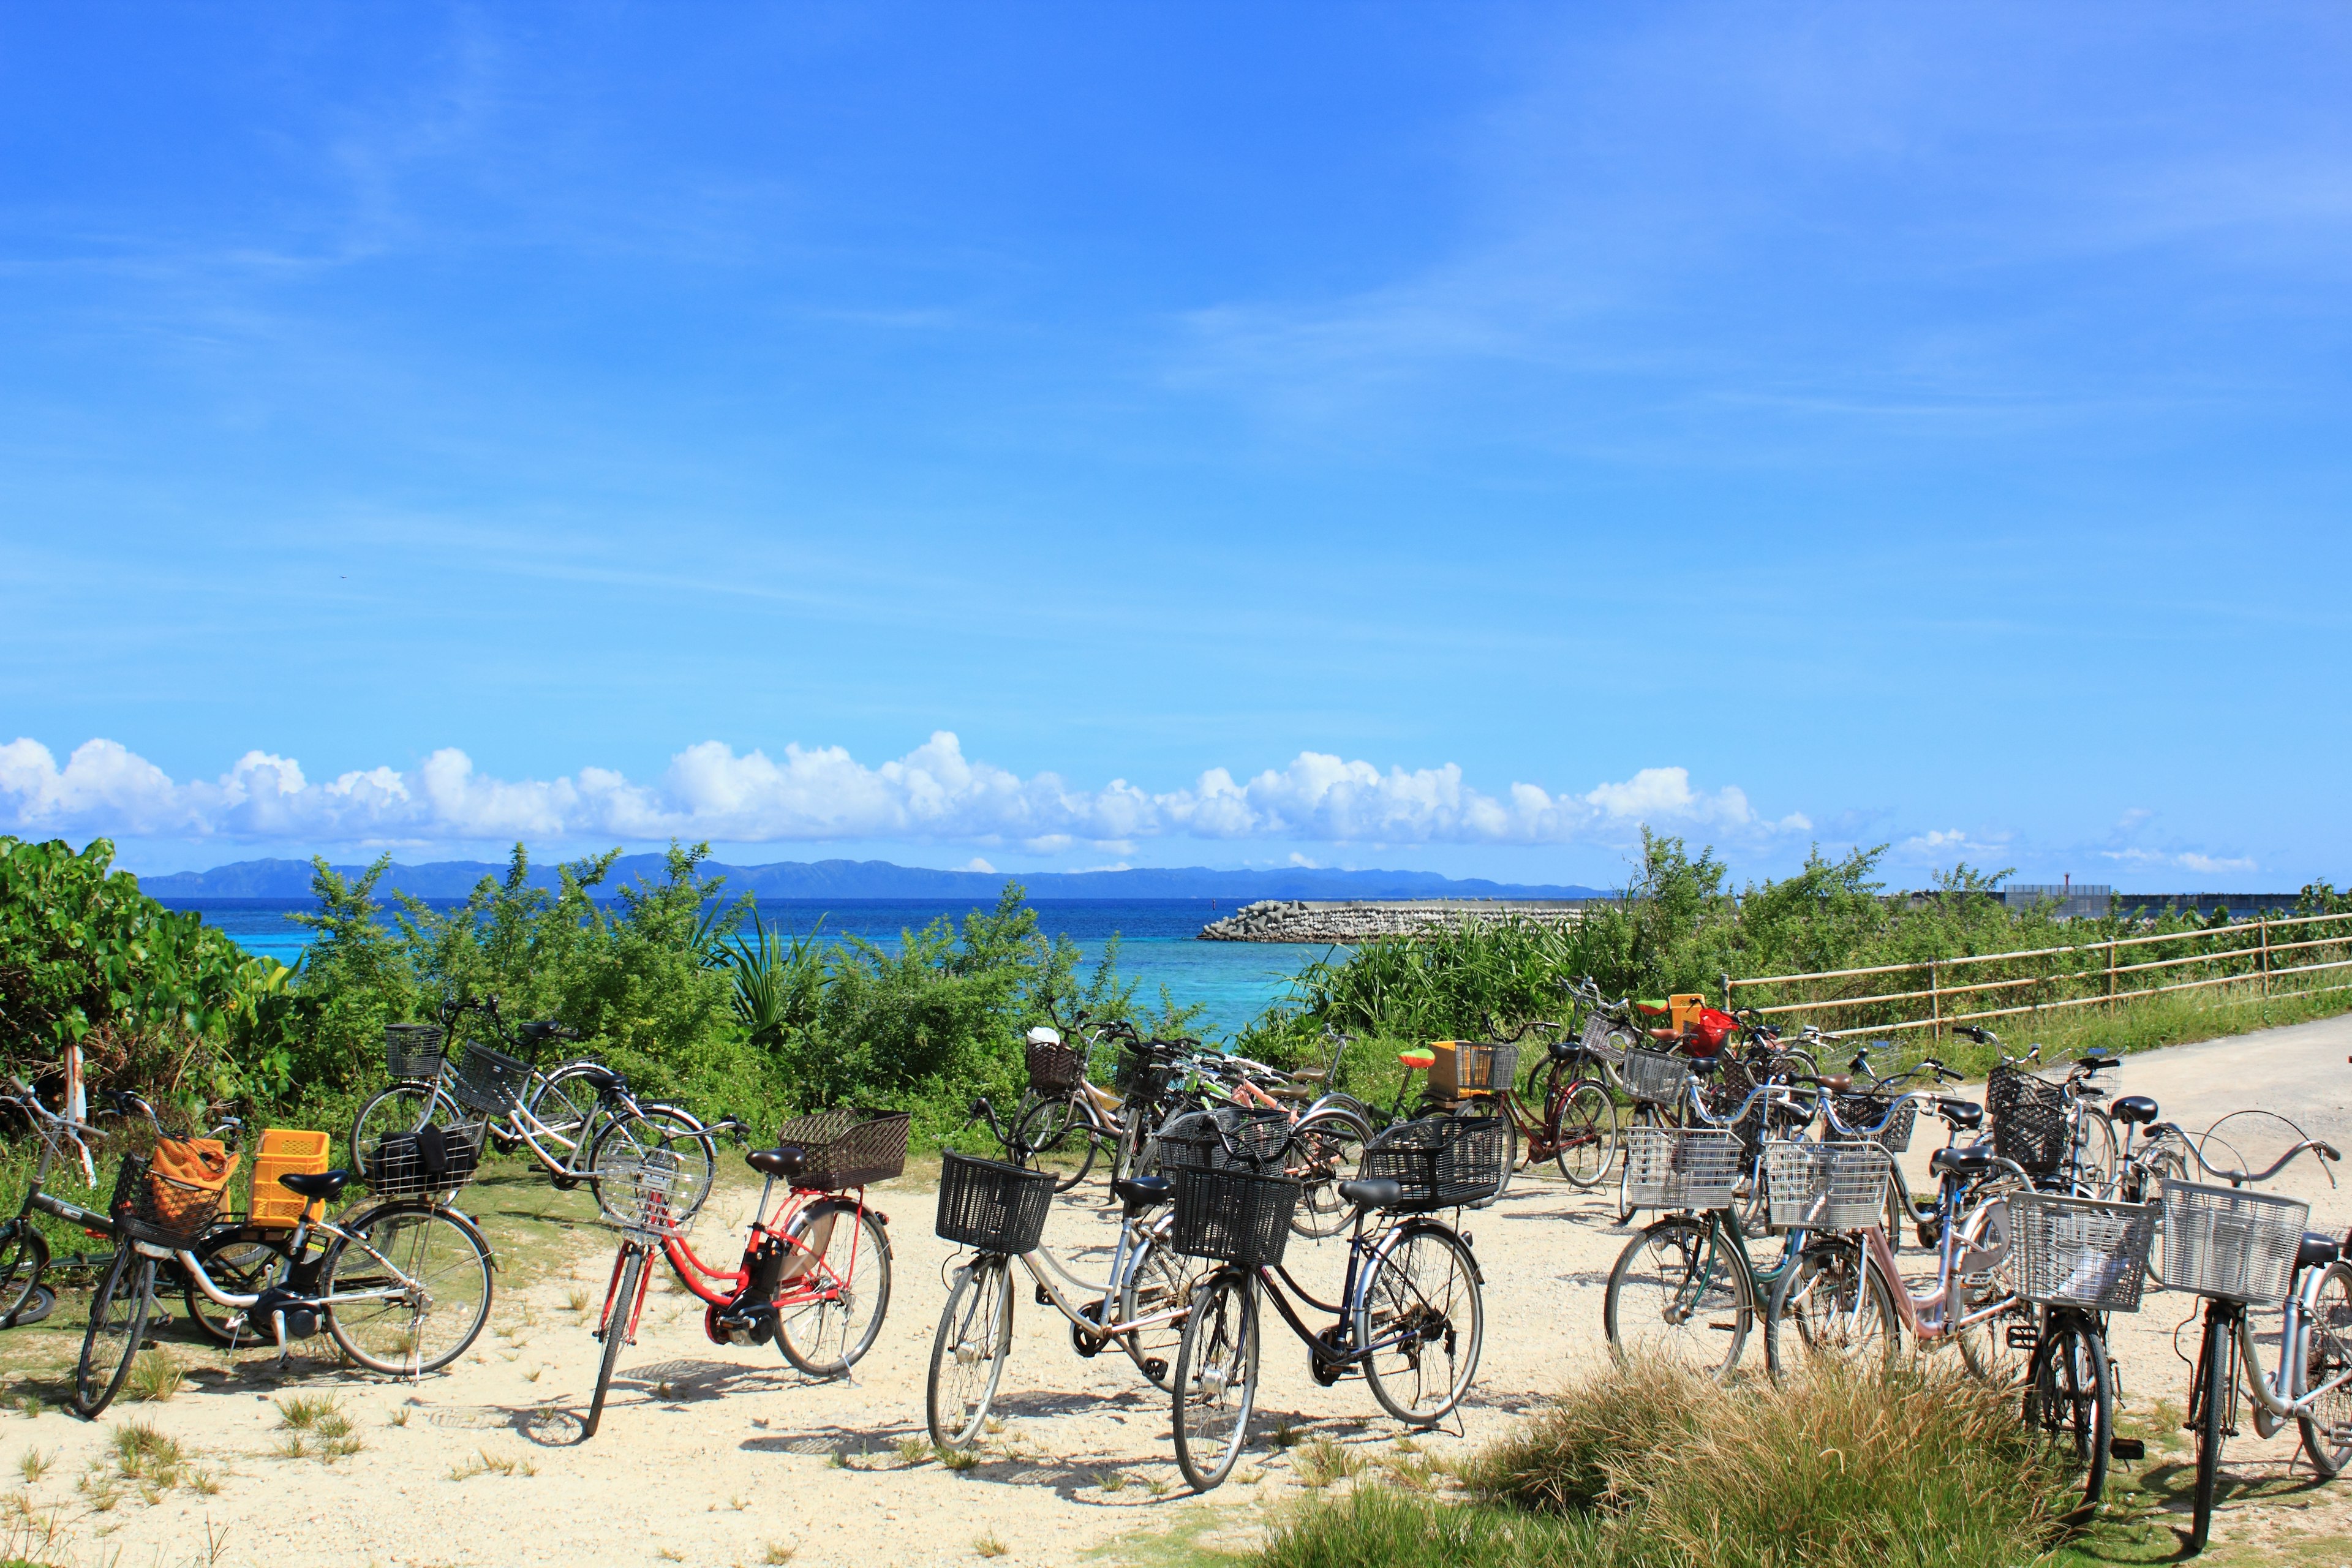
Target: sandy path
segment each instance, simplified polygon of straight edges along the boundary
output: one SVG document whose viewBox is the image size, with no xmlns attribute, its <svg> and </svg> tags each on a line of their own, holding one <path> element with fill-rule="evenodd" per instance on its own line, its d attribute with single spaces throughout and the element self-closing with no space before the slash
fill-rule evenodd
<svg viewBox="0 0 2352 1568">
<path fill-rule="evenodd" d="M 281 1383 L 261 1354 L 226 1369 L 219 1356 L 183 1346 L 191 1384 L 167 1403 L 120 1404 L 93 1427 L 58 1411 L 0 1417 L 1 1461 L 35 1450 L 54 1465 L 21 1490 L 33 1513 L 57 1526 L 45 1561 L 208 1562 L 207 1525 L 223 1563 L 552 1563 L 659 1562 L 895 1564 L 983 1562 L 982 1544 L 1002 1542 L 1007 1562 L 1066 1563 L 1112 1540 L 1177 1532 L 1240 1544 L 1255 1538 L 1269 1505 L 1298 1492 L 1299 1449 L 1253 1453 L 1235 1480 L 1204 1501 L 1183 1489 L 1169 1447 L 1167 1404 L 1121 1357 L 1077 1358 L 1060 1317 L 1023 1298 L 1001 1407 L 1005 1424 L 970 1472 L 901 1458 L 895 1446 L 922 1433 L 922 1382 L 950 1249 L 929 1235 L 930 1192 L 916 1187 L 877 1194 L 894 1223 L 894 1295 L 881 1340 L 852 1380 L 812 1382 L 768 1350 L 716 1347 L 702 1336 L 699 1304 L 674 1289 L 656 1295 L 597 1438 L 581 1444 L 576 1422 L 598 1351 L 572 1295 L 600 1297 L 612 1252 L 604 1234 L 585 1225 L 546 1244 L 559 1259 L 528 1288 L 503 1290 L 490 1332 L 452 1374 L 409 1385 L 360 1378 L 313 1358 Z M 1499 1206 L 1467 1217 L 1487 1279 L 1488 1339 L 1476 1391 L 1457 1426 L 1414 1445 L 1441 1460 L 1485 1442 L 1601 1351 L 1600 1308 L 1606 1271 L 1626 1239 L 1597 1199 L 1524 1177 Z M 2122 1079 L 2194 1128 L 2238 1103 L 2295 1105 L 2352 1140 L 2352 1019 L 2132 1058 Z M 1381 1467 L 1420 1463 L 1359 1382 L 1318 1388 L 1288 1331 L 1269 1319 L 1261 1409 L 1266 1429 L 1286 1422 Z M 2231 1474 L 2263 1496 L 2234 1502 L 2216 1539 L 2273 1549 L 2298 1532 L 2345 1533 L 2344 1489 L 2301 1489 L 2288 1440 L 2257 1441 L 2250 1425 L 2228 1450 Z M 2116 1334 L 2126 1395 L 2137 1411 L 2181 1395 L 2189 1378 L 2170 1342 L 2188 1300 L 2154 1295 Z M 110 1507 L 94 1479 L 112 1470 L 112 1433 L 142 1421 L 178 1440 L 218 1489 L 115 1487 Z M 338 1394 L 365 1447 L 334 1463 L 282 1457 L 278 1399 L 297 1392 Z M 521 1182 L 479 1187 L 468 1198 L 495 1240 L 507 1215 L 586 1214 L 584 1203 Z M 26 1330 L 5 1337 L 13 1393 L 54 1388 L 52 1367 L 79 1336 Z M 1058 1208 L 1047 1236 L 1077 1267 L 1110 1233 L 1097 1208 Z M 697 1239 L 724 1254 L 756 1188 L 717 1196 Z M 1310 1283 L 1337 1280 L 1340 1245 L 1293 1245 L 1295 1271 Z M 2302 1171 L 2296 1189 L 2317 1183 L 2314 1224 L 2352 1220 L 2352 1196 Z M 1930 1139 L 1924 1130 L 1909 1163 L 1923 1175 Z"/>
</svg>

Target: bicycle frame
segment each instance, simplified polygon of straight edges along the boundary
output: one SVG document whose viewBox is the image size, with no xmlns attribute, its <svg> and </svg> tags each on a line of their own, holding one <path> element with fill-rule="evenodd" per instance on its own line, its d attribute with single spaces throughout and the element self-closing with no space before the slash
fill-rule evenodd
<svg viewBox="0 0 2352 1568">
<path fill-rule="evenodd" d="M 822 1252 L 788 1232 L 792 1222 L 817 1200 L 842 1195 L 817 1189 L 790 1189 L 771 1217 L 763 1220 L 775 1182 L 769 1178 L 751 1223 L 741 1262 L 732 1269 L 720 1268 L 701 1259 L 683 1235 L 665 1236 L 662 1251 L 682 1287 L 709 1306 L 727 1306 L 751 1281 L 753 1253 L 763 1240 L 774 1240 L 796 1254 L 787 1264 L 782 1278 L 788 1289 L 772 1304 L 782 1308 L 835 1297 L 845 1284 L 843 1277 L 827 1264 Z M 864 1245 L 863 1227 L 853 1223 L 850 1276 L 856 1277 L 857 1248 Z M 856 1214 L 867 1212 L 861 1188 L 853 1202 Z"/>
<path fill-rule="evenodd" d="M 1360 1211 L 1355 1231 L 1350 1237 L 1349 1257 L 1339 1303 L 1324 1303 L 1305 1289 L 1281 1265 L 1263 1266 L 1252 1271 L 1256 1284 L 1297 1337 L 1307 1347 L 1318 1383 L 1330 1381 L 1322 1369 L 1331 1369 L 1330 1376 L 1423 1333 L 1419 1327 L 1410 1327 L 1361 1346 L 1352 1344 L 1355 1323 L 1363 1308 L 1358 1292 L 1370 1263 L 1420 1230 L 1455 1234 L 1440 1223 L 1419 1216 L 1382 1227 L 1368 1239 L 1364 1234 L 1364 1211 Z M 1310 1307 L 1335 1315 L 1329 1341 L 1308 1327 L 1289 1301 L 1285 1287 Z"/>
<path fill-rule="evenodd" d="M 400 1283 L 360 1291 L 346 1291 L 322 1296 L 306 1295 L 284 1304 L 290 1307 L 314 1308 L 402 1298 L 424 1289 L 364 1238 L 329 1219 L 298 1224 L 288 1245 L 288 1275 L 303 1264 L 313 1229 L 358 1247 Z M 172 1249 L 135 1239 L 131 1244 L 139 1254 L 161 1260 L 176 1259 L 196 1289 L 216 1304 L 243 1311 L 257 1305 L 264 1293 L 244 1294 L 225 1291 L 209 1278 L 191 1248 Z M 278 1342 L 283 1347 L 283 1322 L 276 1322 Z"/>
</svg>

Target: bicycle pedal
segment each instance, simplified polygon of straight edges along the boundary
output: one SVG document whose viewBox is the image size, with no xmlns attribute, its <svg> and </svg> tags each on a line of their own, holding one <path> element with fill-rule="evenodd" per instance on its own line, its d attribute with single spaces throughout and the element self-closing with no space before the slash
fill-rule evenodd
<svg viewBox="0 0 2352 1568">
<path fill-rule="evenodd" d="M 1160 1358 L 1147 1358 L 1143 1364 L 1143 1369 L 1148 1380 L 1157 1383 L 1166 1375 L 1168 1369 L 1167 1362 Z"/>
<path fill-rule="evenodd" d="M 1041 1282 L 1034 1287 L 1034 1294 L 1036 1304 L 1042 1307 L 1053 1306 L 1052 1297 Z"/>
<path fill-rule="evenodd" d="M 2145 1445 L 2143 1440 L 2135 1438 L 2112 1437 L 2109 1443 L 2109 1454 L 2116 1459 L 2137 1462 L 2145 1458 Z"/>
<path fill-rule="evenodd" d="M 2011 1325 L 2006 1329 L 2004 1337 L 2007 1348 L 2028 1352 L 2037 1350 L 2039 1342 L 2039 1331 L 2035 1325 Z"/>
</svg>

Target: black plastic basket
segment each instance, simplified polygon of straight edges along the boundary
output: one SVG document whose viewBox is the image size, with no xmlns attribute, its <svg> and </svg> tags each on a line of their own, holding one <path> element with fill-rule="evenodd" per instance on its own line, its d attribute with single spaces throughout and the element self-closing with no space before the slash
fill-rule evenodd
<svg viewBox="0 0 2352 1568">
<path fill-rule="evenodd" d="M 944 1152 L 934 1234 L 953 1244 L 983 1252 L 1010 1255 L 1030 1252 L 1038 1245 L 1053 1196 L 1055 1178 L 1051 1172 L 1025 1171 L 1002 1162 Z"/>
<path fill-rule="evenodd" d="M 1025 1063 L 1030 1090 L 1042 1094 L 1063 1094 L 1077 1089 L 1085 1081 L 1087 1060 L 1083 1050 L 1065 1044 L 1032 1041 L 1025 1045 Z"/>
<path fill-rule="evenodd" d="M 1747 1062 L 1728 1058 L 1704 1090 L 1710 1114 L 1721 1116 L 1738 1109 L 1754 1091 L 1761 1080 Z M 1738 1136 L 1745 1156 L 1751 1160 L 1760 1152 L 1764 1139 L 1766 1102 L 1759 1100 L 1728 1129 Z"/>
<path fill-rule="evenodd" d="M 1255 1173 L 1243 1168 L 1199 1169 L 1179 1167 L 1173 1170 L 1173 1215 L 1167 1244 L 1181 1255 L 1231 1263 L 1244 1268 L 1272 1267 L 1281 1263 L 1301 1188 L 1299 1181 L 1278 1174 Z"/>
<path fill-rule="evenodd" d="M 532 1071 L 529 1064 L 477 1042 L 469 1044 L 446 1089 L 460 1106 L 490 1118 L 503 1117 L 520 1105 L 522 1093 Z"/>
<path fill-rule="evenodd" d="M 477 1174 L 487 1124 L 476 1122 L 444 1128 L 429 1122 L 418 1130 L 385 1135 L 366 1155 L 364 1174 L 367 1186 L 380 1197 L 447 1196 L 462 1189 Z"/>
<path fill-rule="evenodd" d="M 1869 1140 L 1894 1154 L 1907 1152 L 1917 1120 L 1918 1100 L 1905 1099 L 1882 1131 L 1873 1136 L 1868 1131 L 1888 1117 L 1890 1097 L 1864 1093 L 1835 1095 L 1833 1103 L 1837 1118 L 1853 1131 L 1846 1134 L 1830 1131 L 1828 1141 Z"/>
<path fill-rule="evenodd" d="M 793 1185 L 804 1190 L 835 1191 L 893 1179 L 904 1172 L 911 1113 L 874 1109 L 843 1107 L 787 1121 L 779 1129 L 777 1143 L 801 1148 L 804 1165 Z"/>
<path fill-rule="evenodd" d="M 1465 1205 L 1491 1198 L 1503 1177 L 1510 1153 L 1506 1126 L 1496 1117 L 1432 1117 L 1401 1123 L 1381 1132 L 1365 1148 L 1359 1178 L 1394 1180 L 1402 1189 L 1398 1202 L 1384 1206 L 1394 1212 L 1418 1212 Z"/>
<path fill-rule="evenodd" d="M 1993 1069 L 1988 1078 L 1987 1100 L 1996 1154 L 2032 1173 L 2045 1174 L 2054 1171 L 2063 1159 L 2067 1134 L 2065 1099 L 2062 1086 L 2004 1065 Z"/>
<path fill-rule="evenodd" d="M 445 1061 L 446 1031 L 437 1026 L 405 1024 L 387 1026 L 384 1030 L 386 1068 L 390 1077 L 395 1080 L 426 1080 L 439 1076 Z"/>
<path fill-rule="evenodd" d="M 154 1173 L 147 1157 L 127 1154 L 121 1166 L 109 1209 L 122 1233 L 134 1240 L 177 1249 L 191 1246 L 218 1221 L 226 1189 L 202 1187 Z"/>
<path fill-rule="evenodd" d="M 1291 1122 L 1281 1111 L 1244 1112 L 1233 1107 L 1212 1111 L 1198 1111 L 1174 1119 L 1156 1139 L 1160 1166 L 1166 1171 L 1236 1169 L 1247 1172 L 1279 1172 L 1291 1138 Z"/>
</svg>

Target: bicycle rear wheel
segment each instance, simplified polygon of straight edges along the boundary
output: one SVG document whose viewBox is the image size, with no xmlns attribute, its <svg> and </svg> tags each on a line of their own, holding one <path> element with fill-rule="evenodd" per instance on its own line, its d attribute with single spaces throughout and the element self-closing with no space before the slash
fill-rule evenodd
<svg viewBox="0 0 2352 1568">
<path fill-rule="evenodd" d="M 1137 1242 L 1138 1255 L 1121 1288 L 1118 1321 L 1127 1324 L 1184 1308 L 1215 1264 L 1179 1253 L 1162 1244 L 1164 1233 L 1146 1235 Z M 1148 1379 L 1164 1391 L 1174 1388 L 1171 1370 L 1180 1348 L 1185 1320 L 1180 1316 L 1167 1322 L 1138 1331 L 1130 1337 L 1134 1353 Z"/>
<path fill-rule="evenodd" d="M 929 1431 L 935 1447 L 960 1449 L 971 1446 L 980 1435 L 999 1384 L 1011 1347 L 1013 1304 L 1008 1259 L 982 1257 L 961 1270 L 944 1307 L 936 1331 L 927 1381 L 926 1410 Z"/>
<path fill-rule="evenodd" d="M 1054 1172 L 1055 1193 L 1066 1193 L 1083 1182 L 1093 1167 L 1102 1148 L 1102 1138 L 1067 1096 L 1034 1099 L 1015 1125 L 1015 1142 L 1034 1155 L 1035 1168 Z"/>
<path fill-rule="evenodd" d="M 1338 1196 L 1338 1183 L 1351 1176 L 1359 1164 L 1365 1138 L 1361 1125 L 1349 1117 L 1328 1113 L 1307 1117 L 1294 1131 L 1286 1170 L 1303 1182 L 1290 1226 L 1296 1234 L 1316 1240 L 1336 1235 L 1351 1222 L 1356 1208 Z"/>
<path fill-rule="evenodd" d="M 192 1249 L 205 1274 L 226 1295 L 256 1296 L 279 1278 L 290 1258 L 283 1242 L 270 1237 L 240 1238 L 236 1230 L 224 1230 L 205 1238 Z M 274 1339 L 268 1325 L 247 1322 L 246 1310 L 224 1306 L 207 1297 L 191 1276 L 184 1286 L 184 1300 L 191 1318 L 206 1337 L 226 1347 Z"/>
<path fill-rule="evenodd" d="M 1555 1163 L 1564 1179 L 1578 1189 L 1590 1189 L 1605 1177 L 1617 1155 L 1619 1114 L 1603 1084 L 1589 1079 L 1573 1081 L 1554 1096 L 1551 1124 L 1546 1131 L 1556 1147 Z"/>
<path fill-rule="evenodd" d="M 777 1344 L 786 1362 L 808 1375 L 828 1377 L 843 1374 L 871 1349 L 887 1313 L 891 1289 L 891 1253 L 887 1237 L 877 1216 L 849 1199 L 833 1198 L 813 1203 L 796 1217 L 786 1235 L 808 1251 L 793 1254 L 800 1267 L 778 1302 Z"/>
<path fill-rule="evenodd" d="M 1213 1489 L 1228 1476 L 1244 1447 L 1257 1384 L 1259 1342 L 1254 1273 L 1227 1268 L 1214 1273 L 1195 1295 L 1179 1346 L 1172 1382 L 1174 1442 L 1180 1470 L 1198 1493 Z"/>
<path fill-rule="evenodd" d="M 599 1332 L 603 1342 L 599 1368 L 589 1410 L 583 1420 L 583 1437 L 594 1436 L 600 1424 L 622 1346 L 627 1340 L 646 1264 L 646 1253 L 633 1242 L 625 1242 L 619 1257 L 617 1279 L 609 1297 Z"/>
<path fill-rule="evenodd" d="M 1506 1157 L 1501 1163 L 1501 1173 L 1492 1190 L 1467 1205 L 1473 1208 L 1485 1207 L 1500 1199 L 1508 1189 L 1519 1159 L 1520 1141 L 1517 1121 L 1509 1105 L 1498 1097 L 1486 1096 L 1465 1100 L 1451 1112 L 1454 1117 L 1472 1119 L 1493 1117 L 1501 1122 L 1507 1145 Z"/>
<path fill-rule="evenodd" d="M 380 1207 L 345 1224 L 321 1260 L 320 1277 L 326 1327 L 340 1349 L 361 1365 L 380 1373 L 413 1376 L 442 1369 L 464 1352 L 482 1331 L 494 1291 L 491 1251 L 477 1228 L 450 1211 L 422 1204 L 400 1203 Z"/>
<path fill-rule="evenodd" d="M 0 1328 L 16 1327 L 32 1300 L 49 1259 L 47 1242 L 28 1216 L 10 1221 L 5 1233 L 0 1235 Z"/>
<path fill-rule="evenodd" d="M 1413 1225 L 1381 1244 L 1368 1268 L 1355 1305 L 1357 1346 L 1367 1352 L 1362 1363 L 1368 1385 L 1381 1405 L 1400 1421 L 1419 1428 L 1435 1424 L 1459 1403 L 1475 1373 L 1483 1343 L 1483 1295 L 1469 1247 L 1455 1234 L 1436 1225 Z"/>
<path fill-rule="evenodd" d="M 1604 1299 L 1604 1330 L 1609 1344 L 1623 1352 L 1659 1356 L 1719 1381 L 1727 1378 L 1739 1362 L 1758 1310 L 1751 1277 L 1729 1240 L 1707 1222 L 1687 1215 L 1673 1215 L 1654 1222 L 1629 1241 L 1612 1268 Z"/>
<path fill-rule="evenodd" d="M 2340 1261 L 2329 1265 L 2316 1292 L 2309 1320 L 2309 1338 L 2298 1395 L 2343 1375 L 2352 1365 L 2352 1265 Z M 2331 1479 L 2352 1462 L 2352 1438 L 2336 1435 L 2352 1434 L 2352 1390 L 2340 1387 L 2318 1399 L 2314 1414 L 2298 1418 L 2304 1447 L 2315 1470 Z"/>
<path fill-rule="evenodd" d="M 142 1343 L 151 1304 L 155 1261 L 135 1252 L 127 1241 L 121 1243 L 95 1293 L 75 1375 L 72 1403 L 78 1414 L 94 1420 L 117 1395 Z"/>
<path fill-rule="evenodd" d="M 436 1117 L 446 1127 L 466 1119 L 455 1102 L 430 1080 L 405 1080 L 386 1087 L 369 1100 L 355 1117 L 350 1141 L 352 1170 L 364 1173 L 368 1152 L 386 1135 L 414 1131 Z"/>
<path fill-rule="evenodd" d="M 1891 1371 L 1900 1352 L 1900 1321 L 1887 1283 L 1858 1238 L 1840 1237 L 1811 1243 L 1777 1280 L 1765 1319 L 1765 1343 L 1768 1369 L 1776 1379 L 1822 1363 L 1836 1363 L 1864 1370 Z"/>
<path fill-rule="evenodd" d="M 2052 1454 L 2082 1469 L 2082 1501 L 2067 1517 L 2078 1517 L 2095 1507 L 2103 1494 L 2108 1464 L 2114 1403 L 2106 1345 L 2095 1324 L 2075 1313 L 2057 1313 L 2035 1351 L 2024 1405 L 2024 1425 L 2042 1438 Z"/>
</svg>

